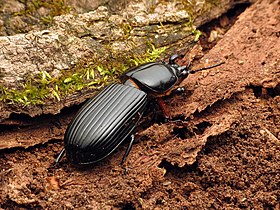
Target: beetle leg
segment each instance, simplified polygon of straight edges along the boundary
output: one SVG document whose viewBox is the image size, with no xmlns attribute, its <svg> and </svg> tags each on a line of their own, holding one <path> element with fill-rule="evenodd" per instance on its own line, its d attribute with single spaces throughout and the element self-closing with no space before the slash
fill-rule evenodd
<svg viewBox="0 0 280 210">
<path fill-rule="evenodd" d="M 61 152 L 59 154 L 57 158 L 54 162 L 54 165 L 58 164 L 62 157 L 64 156 L 65 152 L 65 148 L 63 148 Z"/>
<path fill-rule="evenodd" d="M 181 55 L 175 54 L 171 56 L 170 57 L 168 64 L 172 65 L 175 64 L 176 64 L 176 60 L 179 58 L 183 58 L 185 56 Z"/>
<path fill-rule="evenodd" d="M 174 92 L 180 94 L 184 92 L 185 92 L 185 88 L 183 87 L 179 87 L 175 89 Z"/>
<path fill-rule="evenodd" d="M 135 140 L 134 135 L 131 135 L 131 139 L 129 144 L 127 148 L 120 164 L 122 168 L 124 168 L 123 165 L 128 155 L 131 150 L 133 144 L 134 138 Z M 126 168 L 125 169 L 126 171 Z"/>
<path fill-rule="evenodd" d="M 157 99 L 158 103 L 160 106 L 162 110 L 164 117 L 168 120 L 170 117 L 169 112 L 162 98 L 160 97 L 158 98 Z"/>
<path fill-rule="evenodd" d="M 191 65 L 190 59 L 189 61 L 188 59 L 188 63 L 186 67 L 188 68 L 186 69 L 189 69 Z"/>
</svg>

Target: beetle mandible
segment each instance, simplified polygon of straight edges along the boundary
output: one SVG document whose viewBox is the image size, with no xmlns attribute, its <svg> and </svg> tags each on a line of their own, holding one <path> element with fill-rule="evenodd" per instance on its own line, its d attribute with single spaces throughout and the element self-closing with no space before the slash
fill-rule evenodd
<svg viewBox="0 0 280 210">
<path fill-rule="evenodd" d="M 220 65 L 224 62 L 207 67 L 194 70 L 190 70 L 189 66 L 180 66 L 175 62 L 180 56 L 176 54 L 171 56 L 168 63 L 162 62 L 151 62 L 140 65 L 128 70 L 121 76 L 122 84 L 114 83 L 106 87 L 94 97 L 88 100 L 78 112 L 66 129 L 64 137 L 64 148 L 60 153 L 54 163 L 58 163 L 65 154 L 70 162 L 75 165 L 82 165 L 91 164 L 100 161 L 109 155 L 126 139 L 130 136 L 130 142 L 121 161 L 122 166 L 131 149 L 134 140 L 133 131 L 140 119 L 146 107 L 148 98 L 159 98 L 170 93 L 176 87 L 190 74 L 203 70 L 212 68 Z"/>
</svg>

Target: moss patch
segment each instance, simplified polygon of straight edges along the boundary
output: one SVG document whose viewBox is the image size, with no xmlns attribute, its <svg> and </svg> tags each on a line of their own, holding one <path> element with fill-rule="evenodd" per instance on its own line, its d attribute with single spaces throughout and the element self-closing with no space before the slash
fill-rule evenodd
<svg viewBox="0 0 280 210">
<path fill-rule="evenodd" d="M 10 104 L 16 104 L 22 106 L 37 105 L 44 104 L 46 99 L 57 101 L 59 101 L 67 97 L 69 94 L 86 89 L 95 89 L 97 90 L 112 82 L 117 81 L 119 76 L 130 67 L 140 65 L 147 62 L 152 62 L 159 58 L 160 55 L 165 51 L 166 47 L 159 48 L 155 48 L 154 45 L 150 45 L 151 47 L 142 55 L 134 55 L 124 61 L 121 59 L 115 59 L 111 62 L 107 61 L 106 64 L 83 63 L 68 71 L 64 71 L 62 75 L 58 77 L 52 77 L 47 71 L 42 71 L 37 75 L 29 78 L 25 81 L 22 84 L 19 89 L 10 89 L 4 86 L 0 86 L 0 101 Z"/>
</svg>

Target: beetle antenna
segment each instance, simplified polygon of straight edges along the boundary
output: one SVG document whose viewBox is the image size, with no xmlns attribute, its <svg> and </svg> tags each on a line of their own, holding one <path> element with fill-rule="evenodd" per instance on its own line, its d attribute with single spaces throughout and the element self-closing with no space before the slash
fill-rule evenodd
<svg viewBox="0 0 280 210">
<path fill-rule="evenodd" d="M 201 68 L 194 70 L 188 70 L 189 75 L 190 74 L 193 74 L 199 71 L 210 69 L 221 65 L 225 63 L 225 61 L 222 61 L 222 62 L 206 67 Z"/>
</svg>

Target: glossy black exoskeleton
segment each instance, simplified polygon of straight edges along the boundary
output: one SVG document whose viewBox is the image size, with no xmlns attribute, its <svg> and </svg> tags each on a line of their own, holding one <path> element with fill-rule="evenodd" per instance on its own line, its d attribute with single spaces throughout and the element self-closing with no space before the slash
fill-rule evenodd
<svg viewBox="0 0 280 210">
<path fill-rule="evenodd" d="M 189 75 L 198 71 L 215 67 L 223 63 L 208 67 L 195 70 L 189 70 L 187 66 L 180 66 L 175 62 L 179 55 L 172 55 L 168 63 L 160 62 L 153 62 L 144 64 L 128 70 L 121 77 L 123 84 L 112 84 L 108 86 L 91 99 L 82 107 L 69 125 L 65 133 L 64 140 L 65 147 L 55 161 L 57 164 L 65 153 L 69 161 L 76 165 L 82 165 L 94 163 L 103 159 L 112 153 L 123 141 L 129 137 L 131 138 L 130 142 L 123 157 L 121 164 L 124 162 L 130 151 L 133 143 L 134 137 L 132 133 L 134 129 L 141 117 L 146 107 L 148 98 L 159 98 L 162 96 L 167 95 Z"/>
</svg>

